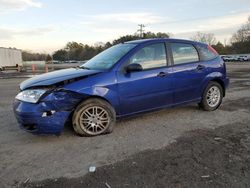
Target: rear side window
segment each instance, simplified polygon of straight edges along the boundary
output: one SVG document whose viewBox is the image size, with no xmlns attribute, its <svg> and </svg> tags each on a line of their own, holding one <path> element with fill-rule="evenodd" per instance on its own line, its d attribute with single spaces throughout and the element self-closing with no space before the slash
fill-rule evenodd
<svg viewBox="0 0 250 188">
<path fill-rule="evenodd" d="M 166 66 L 167 62 L 166 61 L 166 51 L 165 44 L 163 43 L 159 43 L 155 44 L 149 45 L 141 49 L 133 55 L 130 59 L 130 64 L 136 63 L 141 65 L 144 70 L 147 69 L 157 68 L 161 67 Z"/>
<path fill-rule="evenodd" d="M 199 45 L 197 46 L 200 53 L 200 57 L 202 61 L 206 61 L 211 60 L 217 57 L 218 57 L 218 53 L 210 46 L 206 45 Z"/>
<path fill-rule="evenodd" d="M 199 61 L 199 58 L 198 53 L 194 46 L 190 44 L 180 43 L 171 43 L 171 47 L 173 56 L 174 64 L 182 64 L 186 63 L 195 62 Z"/>
</svg>

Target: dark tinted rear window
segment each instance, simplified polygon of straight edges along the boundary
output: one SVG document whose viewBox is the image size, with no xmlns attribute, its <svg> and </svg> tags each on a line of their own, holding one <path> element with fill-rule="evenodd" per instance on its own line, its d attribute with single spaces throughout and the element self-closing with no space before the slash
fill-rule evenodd
<svg viewBox="0 0 250 188">
<path fill-rule="evenodd" d="M 217 57 L 218 57 L 218 53 L 210 46 L 206 45 L 199 45 L 197 46 L 200 54 L 200 57 L 201 61 L 206 61 L 211 60 Z"/>
</svg>

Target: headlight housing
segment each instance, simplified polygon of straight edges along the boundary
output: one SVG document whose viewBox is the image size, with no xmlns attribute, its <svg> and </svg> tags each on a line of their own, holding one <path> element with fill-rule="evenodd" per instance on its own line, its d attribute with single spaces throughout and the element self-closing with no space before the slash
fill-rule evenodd
<svg viewBox="0 0 250 188">
<path fill-rule="evenodd" d="M 33 103 L 37 103 L 39 99 L 40 99 L 42 95 L 46 93 L 47 90 L 45 89 L 27 89 L 29 90 L 25 90 L 19 93 L 15 98 L 22 101 Z"/>
</svg>

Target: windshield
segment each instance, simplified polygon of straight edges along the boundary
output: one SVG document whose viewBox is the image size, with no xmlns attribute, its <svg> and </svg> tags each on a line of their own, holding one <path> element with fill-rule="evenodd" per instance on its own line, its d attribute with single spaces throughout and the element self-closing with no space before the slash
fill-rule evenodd
<svg viewBox="0 0 250 188">
<path fill-rule="evenodd" d="M 81 66 L 80 67 L 88 69 L 99 70 L 107 70 L 109 69 L 115 64 L 128 52 L 134 47 L 137 45 L 135 44 L 118 44 L 102 52 L 91 59 Z"/>
</svg>

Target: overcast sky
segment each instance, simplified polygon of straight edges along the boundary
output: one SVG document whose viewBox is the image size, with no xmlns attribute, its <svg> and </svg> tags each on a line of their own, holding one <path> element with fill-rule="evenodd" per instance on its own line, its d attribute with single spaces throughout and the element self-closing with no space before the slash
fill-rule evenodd
<svg viewBox="0 0 250 188">
<path fill-rule="evenodd" d="M 179 0 L 155 0 L 153 1 L 141 0 L 52 0 L 0 0 L 0 46 L 7 47 L 14 47 L 22 49 L 30 50 L 34 52 L 52 52 L 62 47 L 69 41 L 74 41 L 92 45 L 100 41 L 104 42 L 111 41 L 120 36 L 127 34 L 134 34 L 138 28 L 138 24 L 146 24 L 145 30 L 155 32 L 168 32 L 172 33 L 174 38 L 184 38 L 189 39 L 197 31 L 214 33 L 217 39 L 224 43 L 225 40 L 229 41 L 232 34 L 238 29 L 241 24 L 245 23 L 250 15 L 250 0 L 187 0 L 183 1 Z"/>
</svg>

